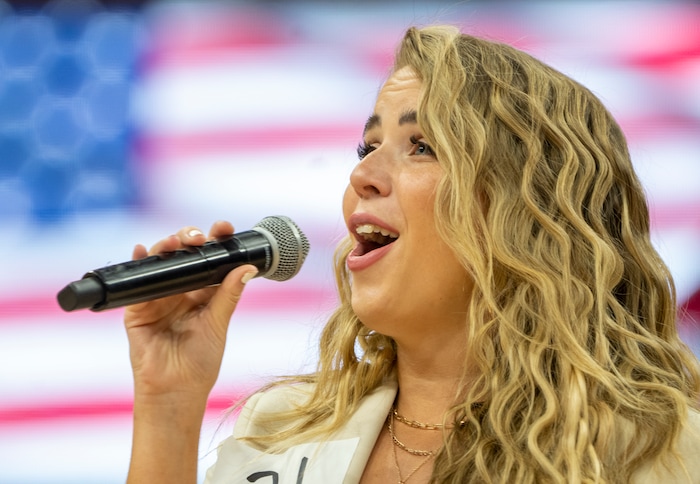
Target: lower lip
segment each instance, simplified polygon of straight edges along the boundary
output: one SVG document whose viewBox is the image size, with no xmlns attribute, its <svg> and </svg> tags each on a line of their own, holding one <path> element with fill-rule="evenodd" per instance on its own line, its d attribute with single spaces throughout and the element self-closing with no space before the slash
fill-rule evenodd
<svg viewBox="0 0 700 484">
<path fill-rule="evenodd" d="M 355 255 L 351 252 L 347 257 L 346 262 L 347 266 L 350 271 L 360 271 L 369 267 L 386 255 L 396 243 L 391 243 L 391 244 L 378 248 L 360 256 Z"/>
</svg>

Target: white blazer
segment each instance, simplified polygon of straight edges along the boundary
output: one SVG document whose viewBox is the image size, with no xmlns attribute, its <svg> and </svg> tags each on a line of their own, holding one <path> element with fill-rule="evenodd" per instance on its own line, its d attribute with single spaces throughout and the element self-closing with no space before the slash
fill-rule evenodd
<svg viewBox="0 0 700 484">
<path fill-rule="evenodd" d="M 268 454 L 239 439 L 244 436 L 265 435 L 281 430 L 279 425 L 265 424 L 259 419 L 266 414 L 282 411 L 307 399 L 312 391 L 312 385 L 299 385 L 277 388 L 252 396 L 242 410 L 235 425 L 233 434 L 219 445 L 217 462 L 206 472 L 205 484 L 358 484 L 379 434 L 383 427 L 397 392 L 397 382 L 389 381 L 365 397 L 356 412 L 350 416 L 345 426 L 324 442 L 311 442 L 295 446 L 280 454 Z M 636 484 L 700 483 L 700 412 L 690 411 L 689 419 L 679 439 L 678 450 L 684 463 L 687 473 L 675 464 L 668 468 L 645 465 L 636 472 L 632 481 Z M 621 425 L 615 436 L 622 441 L 634 438 L 634 428 L 629 423 Z"/>
<path fill-rule="evenodd" d="M 324 442 L 313 442 L 292 447 L 282 454 L 267 454 L 238 439 L 243 436 L 265 435 L 281 429 L 267 427 L 258 420 L 263 415 L 288 409 L 296 403 L 307 400 L 312 390 L 311 385 L 298 385 L 277 388 L 252 396 L 242 410 L 235 424 L 233 435 L 222 442 L 218 450 L 217 462 L 207 471 L 205 484 L 236 484 L 240 483 L 277 484 L 355 484 L 359 481 L 395 398 L 397 390 L 396 382 L 390 381 L 376 389 L 363 399 L 357 411 L 349 417 L 346 425 Z"/>
</svg>

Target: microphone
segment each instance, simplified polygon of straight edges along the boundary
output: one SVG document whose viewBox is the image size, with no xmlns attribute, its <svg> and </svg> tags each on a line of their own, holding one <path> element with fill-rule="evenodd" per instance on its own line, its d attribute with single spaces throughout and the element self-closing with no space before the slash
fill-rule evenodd
<svg viewBox="0 0 700 484">
<path fill-rule="evenodd" d="M 86 273 L 82 279 L 70 283 L 57 294 L 58 304 L 66 312 L 88 308 L 95 312 L 152 300 L 221 283 L 228 272 L 244 264 L 252 264 L 260 270 L 256 276 L 278 281 L 288 280 L 298 273 L 310 249 L 308 239 L 294 222 L 285 216 L 270 216 L 261 220 L 251 230 L 207 242 L 203 245 L 147 257 L 101 268 Z"/>
</svg>

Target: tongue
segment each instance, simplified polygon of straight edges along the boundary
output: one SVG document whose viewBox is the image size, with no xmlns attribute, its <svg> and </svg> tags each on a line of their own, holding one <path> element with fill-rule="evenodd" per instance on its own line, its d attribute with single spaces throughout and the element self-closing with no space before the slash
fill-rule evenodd
<svg viewBox="0 0 700 484">
<path fill-rule="evenodd" d="M 368 253 L 372 251 L 386 246 L 391 244 L 397 240 L 394 238 L 386 237 L 382 237 L 380 241 L 374 240 L 366 240 L 361 243 L 358 248 L 356 255 L 363 255 Z"/>
<path fill-rule="evenodd" d="M 361 244 L 361 255 L 367 254 L 368 253 L 374 250 L 382 247 L 387 244 L 381 244 L 377 242 L 370 241 L 366 241 Z"/>
</svg>

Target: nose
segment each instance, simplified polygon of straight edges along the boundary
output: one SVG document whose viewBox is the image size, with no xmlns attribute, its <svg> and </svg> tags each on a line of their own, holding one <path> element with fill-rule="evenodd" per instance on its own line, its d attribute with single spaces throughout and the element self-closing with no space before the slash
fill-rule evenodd
<svg viewBox="0 0 700 484">
<path fill-rule="evenodd" d="M 391 178 L 385 163 L 382 164 L 380 150 L 375 150 L 359 162 L 353 170 L 350 176 L 350 185 L 358 196 L 363 199 L 379 196 L 387 196 L 391 191 Z"/>
</svg>

